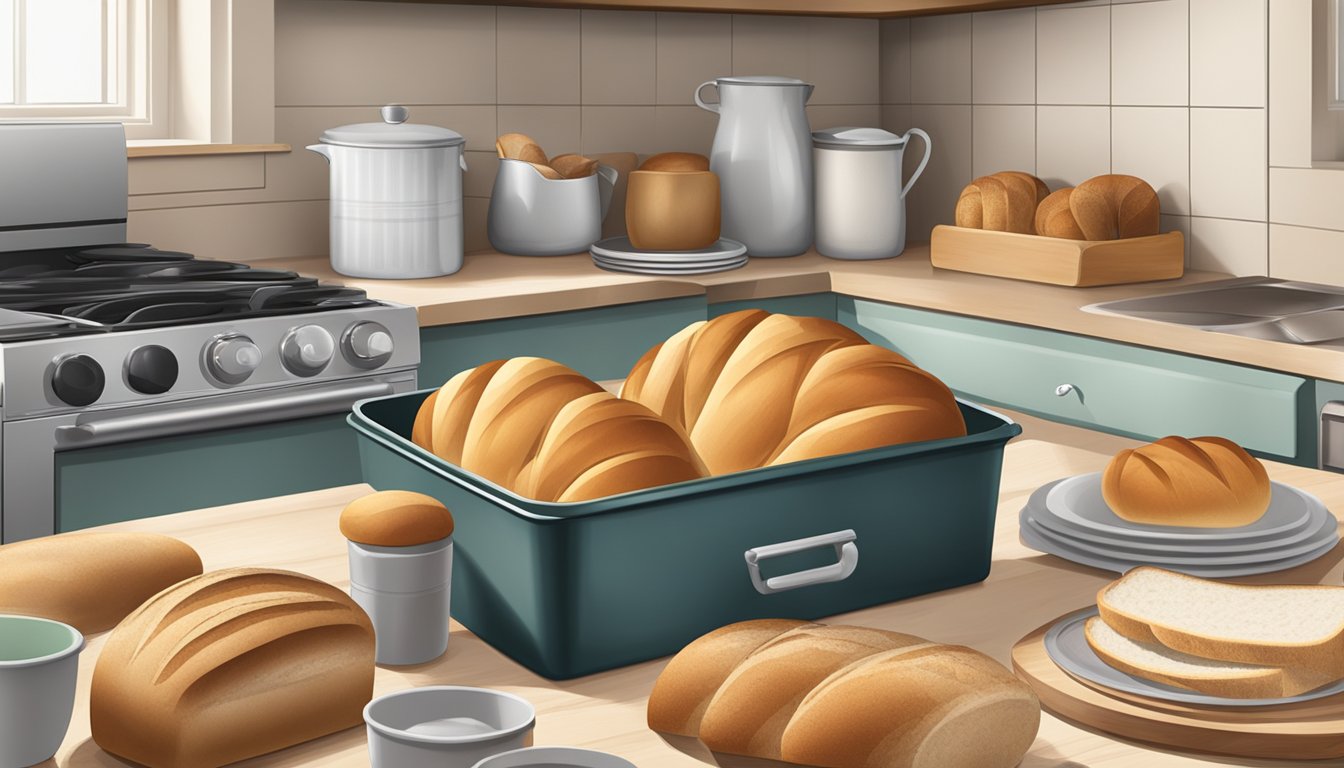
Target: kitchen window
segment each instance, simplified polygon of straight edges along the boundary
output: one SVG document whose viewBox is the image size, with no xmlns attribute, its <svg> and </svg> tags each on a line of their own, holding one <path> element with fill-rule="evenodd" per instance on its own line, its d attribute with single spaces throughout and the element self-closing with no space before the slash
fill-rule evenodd
<svg viewBox="0 0 1344 768">
<path fill-rule="evenodd" d="M 167 0 L 0 0 L 0 118 L 30 120 L 95 120 L 120 119 L 125 125 L 129 138 L 167 137 Z"/>
</svg>

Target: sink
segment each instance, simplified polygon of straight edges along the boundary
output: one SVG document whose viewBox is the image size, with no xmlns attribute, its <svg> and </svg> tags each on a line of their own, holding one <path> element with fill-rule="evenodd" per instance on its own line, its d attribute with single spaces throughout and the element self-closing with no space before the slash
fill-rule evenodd
<svg viewBox="0 0 1344 768">
<path fill-rule="evenodd" d="M 1254 276 L 1210 283 L 1187 291 L 1101 303 L 1084 307 L 1085 311 L 1126 316 L 1232 334 L 1296 344 L 1344 345 L 1344 288 Z"/>
</svg>

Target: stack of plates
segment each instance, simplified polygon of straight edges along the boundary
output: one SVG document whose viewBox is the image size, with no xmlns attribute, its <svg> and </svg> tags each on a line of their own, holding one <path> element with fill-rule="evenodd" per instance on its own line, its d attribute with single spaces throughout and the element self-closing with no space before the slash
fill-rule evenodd
<svg viewBox="0 0 1344 768">
<path fill-rule="evenodd" d="M 1143 525 L 1123 520 L 1111 511 L 1102 497 L 1100 472 L 1060 480 L 1037 489 L 1019 515 L 1021 541 L 1025 546 L 1075 562 L 1121 573 L 1140 565 L 1152 565 L 1201 577 L 1220 578 L 1271 572 L 1294 567 L 1323 556 L 1338 543 L 1337 521 L 1318 498 L 1297 489 L 1272 481 L 1270 507 L 1261 519 L 1250 525 L 1232 528 L 1196 528 Z"/>
<path fill-rule="evenodd" d="M 635 248 L 625 236 L 605 239 L 592 245 L 590 251 L 595 264 L 604 269 L 621 272 L 662 275 L 700 274 L 736 269 L 747 264 L 746 245 L 723 237 L 708 248 L 691 251 L 646 251 Z"/>
</svg>

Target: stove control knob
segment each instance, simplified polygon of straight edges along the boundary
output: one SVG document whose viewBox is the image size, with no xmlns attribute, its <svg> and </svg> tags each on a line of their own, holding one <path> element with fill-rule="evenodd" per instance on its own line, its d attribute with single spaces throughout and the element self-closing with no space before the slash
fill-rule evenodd
<svg viewBox="0 0 1344 768">
<path fill-rule="evenodd" d="M 168 391 L 176 382 L 179 372 L 177 359 L 171 351 L 165 347 L 157 345 L 148 345 L 139 347 L 131 352 L 126 361 L 125 370 L 127 382 L 131 388 L 140 393 L 152 395 L 161 394 Z"/>
<path fill-rule="evenodd" d="M 225 384 L 237 384 L 246 380 L 260 365 L 262 358 L 261 350 L 249 337 L 239 334 L 229 334 L 216 339 L 208 345 L 205 352 L 206 365 L 211 377 Z"/>
<path fill-rule="evenodd" d="M 330 362 L 335 351 L 335 343 L 333 337 L 326 329 L 316 325 L 306 325 L 293 329 L 283 340 L 281 346 L 281 359 L 287 369 L 299 376 L 312 376 L 321 372 Z"/>
<path fill-rule="evenodd" d="M 59 399 L 72 406 L 86 406 L 95 402 L 102 394 L 105 383 L 104 371 L 98 362 L 88 355 L 77 354 L 63 357 L 57 361 L 51 379 L 52 389 Z"/>
<path fill-rule="evenodd" d="M 394 343 L 390 331 L 380 323 L 367 321 L 354 323 L 344 333 L 342 339 L 342 351 L 348 362 L 357 367 L 369 369 L 381 366 L 390 359 L 394 350 Z"/>
</svg>

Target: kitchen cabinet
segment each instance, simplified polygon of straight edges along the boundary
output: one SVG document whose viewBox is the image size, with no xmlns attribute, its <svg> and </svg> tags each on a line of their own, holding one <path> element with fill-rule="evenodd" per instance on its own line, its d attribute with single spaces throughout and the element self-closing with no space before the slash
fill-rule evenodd
<svg viewBox="0 0 1344 768">
<path fill-rule="evenodd" d="M 1292 375 L 1052 331 L 842 297 L 838 301 L 839 319 L 874 341 L 896 350 L 941 378 L 959 394 L 984 403 L 1016 408 L 1055 420 L 1147 440 L 1170 434 L 1224 436 L 1263 456 L 1306 464 L 1315 464 L 1315 389 L 1312 380 Z"/>
<path fill-rule="evenodd" d="M 837 294 L 824 292 L 780 297 L 720 302 L 710 304 L 708 308 L 708 317 L 712 318 L 738 311 L 749 309 L 762 309 L 774 313 L 817 317 L 833 320 L 837 320 Z"/>
<path fill-rule="evenodd" d="M 810 15 L 842 17 L 893 17 L 1004 9 L 1067 2 L 1071 0 L 846 0 L 842 4 L 831 0 L 669 0 L 502 0 L 412 0 L 418 2 L 502 5 L 519 5 L 532 7 L 717 12 Z"/>
</svg>

